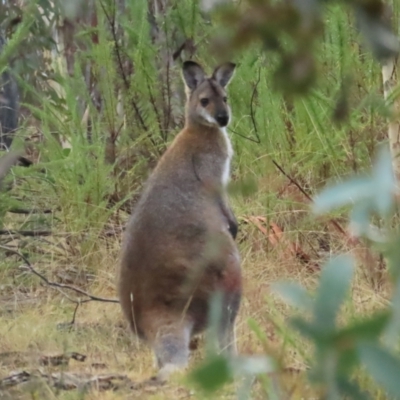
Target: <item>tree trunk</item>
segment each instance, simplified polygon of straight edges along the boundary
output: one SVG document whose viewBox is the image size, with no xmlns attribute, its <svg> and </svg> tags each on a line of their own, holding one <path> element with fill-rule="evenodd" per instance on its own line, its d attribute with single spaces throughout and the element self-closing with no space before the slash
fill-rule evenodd
<svg viewBox="0 0 400 400">
<path fill-rule="evenodd" d="M 390 109 L 391 114 L 388 126 L 388 136 L 392 157 L 393 165 L 393 169 L 397 178 L 400 179 L 400 123 L 399 119 L 400 103 L 400 99 L 392 98 L 392 93 L 398 82 L 397 74 L 398 70 L 398 57 L 386 60 L 382 67 L 382 71 L 384 94 L 385 99 Z"/>
<path fill-rule="evenodd" d="M 400 99 L 396 98 L 393 98 L 393 92 L 398 82 L 398 56 L 386 59 L 382 66 L 382 73 L 384 93 L 384 97 L 390 112 L 388 128 L 388 136 L 392 158 L 393 170 L 397 179 L 400 179 L 400 123 L 399 119 L 400 103 Z M 383 21 L 390 26 L 394 26 L 393 21 L 395 21 L 393 9 L 389 4 L 386 4 L 382 17 Z"/>
</svg>

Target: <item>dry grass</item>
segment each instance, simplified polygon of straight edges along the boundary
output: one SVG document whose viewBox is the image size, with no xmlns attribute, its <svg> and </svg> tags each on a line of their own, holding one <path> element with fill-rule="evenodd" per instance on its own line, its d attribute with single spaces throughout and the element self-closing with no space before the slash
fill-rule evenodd
<svg viewBox="0 0 400 400">
<path fill-rule="evenodd" d="M 78 308 L 74 324 L 71 329 L 60 329 L 60 325 L 72 321 L 75 305 L 56 291 L 48 287 L 22 267 L 24 263 L 15 256 L 8 255 L 0 271 L 0 301 L 2 305 L 0 311 L 0 380 L 16 370 L 35 371 L 62 371 L 94 375 L 114 373 L 126 375 L 132 382 L 137 383 L 149 378 L 154 372 L 152 355 L 148 347 L 131 336 L 124 321 L 118 304 L 95 302 L 83 304 Z M 313 290 L 317 282 L 318 272 L 312 273 L 284 246 L 270 247 L 266 236 L 252 224 L 243 224 L 240 233 L 240 249 L 243 261 L 244 295 L 237 326 L 238 349 L 241 353 L 250 354 L 270 353 L 282 360 L 286 372 L 277 377 L 292 399 L 313 398 L 317 393 L 309 387 L 304 375 L 312 349 L 292 331 L 287 329 L 286 318 L 292 311 L 271 291 L 270 283 L 282 279 L 292 279 Z M 70 244 L 75 242 L 62 237 L 24 240 L 25 248 L 33 253 L 32 258 L 35 267 L 52 280 L 68 279 L 74 284 L 96 295 L 112 298 L 116 296 L 114 287 L 121 235 L 118 230 L 114 236 L 108 236 L 98 241 L 89 254 L 83 254 Z M 26 383 L 0 393 L 0 398 L 59 399 L 171 399 L 204 398 L 196 389 L 183 384 L 182 376 L 176 376 L 172 383 L 163 387 L 145 386 L 132 389 L 127 382 L 118 390 L 98 390 L 94 388 L 86 392 L 58 390 L 45 383 Z M 352 293 L 352 305 L 348 304 L 343 308 L 343 321 L 381 306 L 386 303 L 387 294 L 382 283 L 377 291 L 367 278 L 361 266 L 355 280 Z M 42 355 L 61 354 L 72 351 L 87 355 L 83 363 L 71 359 L 67 366 L 46 367 L 39 364 L 38 360 Z M 304 237 L 313 236 L 304 230 L 300 239 L 296 234 L 299 224 L 292 223 L 291 240 L 298 240 L 305 245 Z M 249 318 L 255 320 L 265 336 L 265 340 L 260 339 L 248 326 Z M 255 383 L 252 399 L 267 398 L 260 384 Z M 332 247 L 348 251 L 338 237 L 332 234 L 330 238 Z M 202 345 L 193 353 L 191 368 L 203 358 Z M 234 387 L 227 387 L 217 398 L 222 399 L 234 398 Z M 250 214 L 251 205 L 241 205 L 242 216 Z M 16 240 L 8 245 L 21 245 L 21 240 Z M 322 230 L 323 226 L 315 226 L 316 230 Z M 320 259 L 315 256 L 315 262 L 320 263 Z M 76 294 L 68 292 L 70 296 L 75 298 Z M 289 232 L 290 222 L 285 227 Z"/>
</svg>

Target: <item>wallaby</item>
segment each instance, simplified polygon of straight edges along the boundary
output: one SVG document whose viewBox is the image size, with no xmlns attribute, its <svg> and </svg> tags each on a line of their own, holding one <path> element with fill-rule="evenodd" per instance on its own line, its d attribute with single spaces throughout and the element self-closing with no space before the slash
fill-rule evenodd
<svg viewBox="0 0 400 400">
<path fill-rule="evenodd" d="M 223 310 L 218 335 L 219 346 L 230 353 L 235 352 L 234 324 L 241 300 L 242 280 L 239 253 L 234 240 L 237 230 L 237 222 L 228 203 L 226 189 L 230 172 L 230 163 L 233 152 L 226 128 L 232 117 L 225 90 L 234 73 L 235 63 L 225 63 L 216 68 L 211 77 L 207 77 L 200 65 L 192 61 L 187 61 L 182 65 L 187 97 L 185 126 L 161 158 L 149 179 L 128 223 L 123 243 L 119 281 L 119 295 L 121 306 L 133 332 L 152 346 L 159 368 L 157 379 L 166 380 L 172 371 L 187 367 L 189 357 L 189 345 L 191 337 L 203 331 L 207 326 L 212 294 L 218 291 L 223 295 Z"/>
</svg>

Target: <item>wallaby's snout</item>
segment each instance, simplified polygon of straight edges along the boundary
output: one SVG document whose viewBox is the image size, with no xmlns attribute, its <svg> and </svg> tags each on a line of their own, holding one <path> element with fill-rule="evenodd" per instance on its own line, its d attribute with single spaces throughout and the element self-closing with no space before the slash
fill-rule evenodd
<svg viewBox="0 0 400 400">
<path fill-rule="evenodd" d="M 222 111 L 224 112 L 217 113 L 215 117 L 215 119 L 220 127 L 226 127 L 228 124 L 229 120 L 229 116 L 227 112 L 226 111 Z"/>
</svg>

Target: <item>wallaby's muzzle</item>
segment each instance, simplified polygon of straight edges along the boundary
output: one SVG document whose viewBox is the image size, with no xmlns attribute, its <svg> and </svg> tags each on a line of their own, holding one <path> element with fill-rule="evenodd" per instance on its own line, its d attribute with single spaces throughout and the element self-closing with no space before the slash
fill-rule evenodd
<svg viewBox="0 0 400 400">
<path fill-rule="evenodd" d="M 217 114 L 215 118 L 217 122 L 220 127 L 226 127 L 229 121 L 229 117 L 227 113 L 223 112 L 225 113 L 221 113 Z"/>
</svg>

